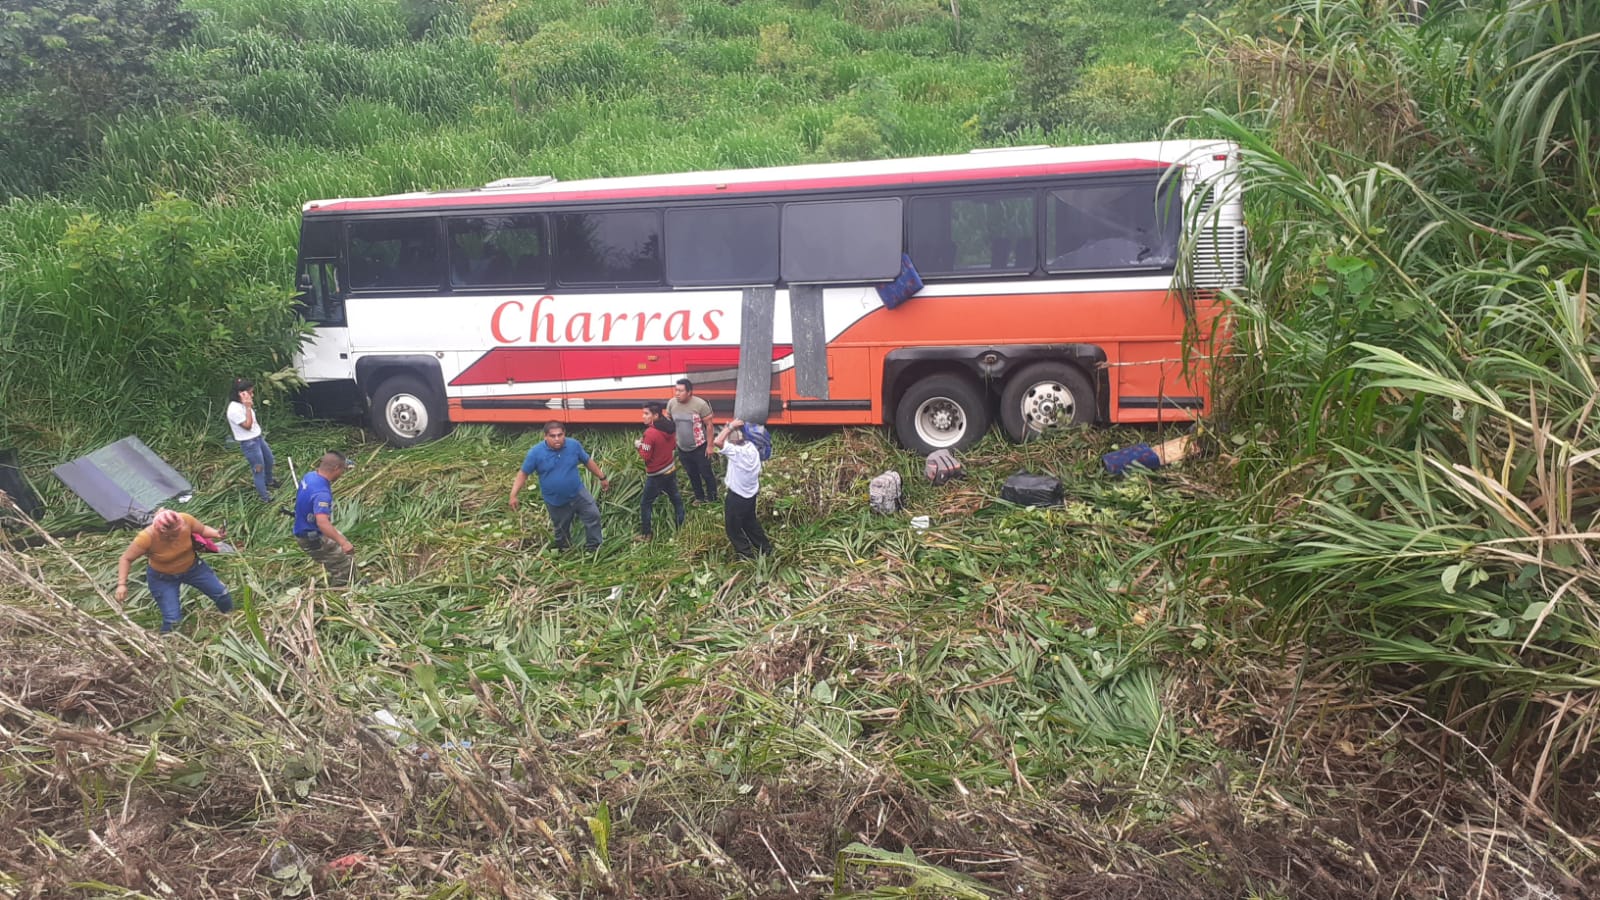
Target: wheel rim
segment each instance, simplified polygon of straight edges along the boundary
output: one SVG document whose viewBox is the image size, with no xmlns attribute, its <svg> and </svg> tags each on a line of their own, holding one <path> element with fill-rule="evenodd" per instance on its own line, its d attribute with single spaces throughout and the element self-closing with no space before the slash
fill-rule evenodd
<svg viewBox="0 0 1600 900">
<path fill-rule="evenodd" d="M 935 448 L 951 447 L 963 437 L 967 429 L 967 416 L 960 404 L 948 397 L 933 397 L 922 402 L 917 408 L 914 421 L 916 434 L 921 441 Z"/>
<path fill-rule="evenodd" d="M 389 399 L 385 406 L 385 420 L 388 426 L 395 434 L 407 439 L 419 437 L 427 430 L 429 423 L 429 415 L 425 404 L 415 395 L 400 393 Z"/>
<path fill-rule="evenodd" d="M 1073 422 L 1075 415 L 1075 404 L 1070 390 L 1062 383 L 1055 381 L 1041 381 L 1030 386 L 1023 394 L 1021 400 L 1021 414 L 1025 431 L 1042 431 Z"/>
</svg>

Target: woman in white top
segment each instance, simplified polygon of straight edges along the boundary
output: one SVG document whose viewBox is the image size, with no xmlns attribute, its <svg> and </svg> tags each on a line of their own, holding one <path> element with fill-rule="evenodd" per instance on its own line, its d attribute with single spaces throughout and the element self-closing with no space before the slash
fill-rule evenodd
<svg viewBox="0 0 1600 900">
<path fill-rule="evenodd" d="M 270 501 L 269 489 L 278 487 L 279 483 L 272 474 L 275 460 L 270 447 L 263 437 L 261 425 L 254 410 L 253 391 L 254 386 L 252 380 L 240 378 L 235 380 L 232 391 L 232 399 L 227 408 L 226 416 L 235 438 L 239 443 L 242 452 L 251 467 L 255 488 L 262 501 Z"/>
</svg>

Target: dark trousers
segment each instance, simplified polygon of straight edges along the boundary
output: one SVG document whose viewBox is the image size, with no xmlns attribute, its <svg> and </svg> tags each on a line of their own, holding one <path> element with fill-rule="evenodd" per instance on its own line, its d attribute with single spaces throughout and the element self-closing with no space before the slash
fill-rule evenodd
<svg viewBox="0 0 1600 900">
<path fill-rule="evenodd" d="M 685 519 L 685 508 L 678 488 L 676 471 L 646 477 L 641 504 L 640 533 L 647 537 L 652 535 L 652 521 L 653 505 L 656 498 L 664 493 L 672 504 L 676 524 L 681 527 Z"/>
<path fill-rule="evenodd" d="M 727 491 L 724 499 L 725 531 L 737 555 L 746 558 L 773 553 L 773 548 L 756 516 L 756 497 L 745 498 L 732 491 Z"/>
<path fill-rule="evenodd" d="M 303 551 L 323 566 L 326 572 L 328 586 L 337 588 L 349 585 L 354 568 L 354 555 L 344 553 L 337 543 L 326 539 L 320 534 L 296 535 L 296 541 Z"/>
<path fill-rule="evenodd" d="M 701 501 L 715 501 L 717 497 L 716 480 L 712 465 L 712 460 L 707 456 L 705 443 L 689 451 L 679 450 L 678 457 L 689 478 L 694 498 Z"/>
<path fill-rule="evenodd" d="M 599 549 L 602 542 L 601 515 L 596 501 L 585 485 L 580 485 L 578 493 L 570 502 L 559 506 L 546 503 L 546 507 L 551 519 L 553 532 L 553 545 L 560 550 L 569 546 L 571 527 L 574 517 L 582 523 L 585 534 L 586 548 L 591 551 Z"/>
</svg>

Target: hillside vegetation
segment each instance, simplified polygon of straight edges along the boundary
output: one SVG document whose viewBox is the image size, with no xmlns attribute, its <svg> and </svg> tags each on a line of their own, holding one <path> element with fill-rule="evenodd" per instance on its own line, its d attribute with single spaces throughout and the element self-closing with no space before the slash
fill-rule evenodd
<svg viewBox="0 0 1600 900">
<path fill-rule="evenodd" d="M 148 596 L 110 601 L 125 532 L 53 537 L 0 515 L 0 886 L 21 896 L 702 897 L 1583 897 L 1598 893 L 1596 691 L 1595 265 L 1600 259 L 1600 23 L 1582 0 L 1519 0 L 1407 17 L 1386 3 L 977 2 L 361 0 L 104 0 L 128 18 L 70 19 L 76 0 L 43 0 L 0 22 L 0 154 L 0 446 L 17 446 L 65 536 L 88 519 L 45 475 L 51 464 L 133 431 L 200 487 L 188 511 L 228 529 L 245 550 L 215 562 L 242 608 L 227 620 L 190 599 L 181 636 L 158 640 Z M 1162 432 L 1088 429 L 1017 447 L 991 434 L 966 457 L 972 478 L 938 489 L 910 478 L 906 516 L 872 517 L 864 485 L 879 470 L 921 470 L 878 429 L 779 434 L 761 505 L 779 552 L 760 564 L 735 563 L 710 508 L 647 544 L 630 544 L 641 486 L 627 429 L 576 433 L 619 478 L 602 498 L 608 546 L 596 557 L 550 553 L 544 516 L 507 510 L 504 495 L 532 432 L 472 425 L 408 452 L 377 446 L 352 427 L 263 413 L 282 467 L 341 446 L 360 464 L 335 490 L 369 584 L 345 592 L 318 588 L 281 515 L 254 499 L 243 460 L 220 440 L 222 384 L 237 371 L 280 380 L 297 335 L 289 291 L 298 209 L 306 199 L 475 184 L 517 173 L 577 177 L 961 151 L 975 146 L 1157 138 L 1163 133 L 1230 137 L 1244 146 L 1256 266 L 1234 301 L 1237 337 L 1203 459 L 1117 481 L 1102 474 L 1099 454 Z M 997 501 L 1000 481 L 1019 469 L 1054 472 L 1068 483 L 1064 508 L 1024 510 Z"/>
</svg>

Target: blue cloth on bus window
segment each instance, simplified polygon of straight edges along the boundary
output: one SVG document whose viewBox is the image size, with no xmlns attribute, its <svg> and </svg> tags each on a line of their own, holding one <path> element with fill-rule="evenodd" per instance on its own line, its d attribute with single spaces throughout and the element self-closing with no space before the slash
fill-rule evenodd
<svg viewBox="0 0 1600 900">
<path fill-rule="evenodd" d="M 893 309 L 914 295 L 923 288 L 924 283 L 907 254 L 902 254 L 902 266 L 899 274 L 893 281 L 875 288 L 885 307 Z"/>
</svg>

